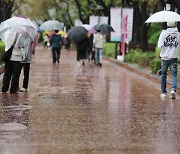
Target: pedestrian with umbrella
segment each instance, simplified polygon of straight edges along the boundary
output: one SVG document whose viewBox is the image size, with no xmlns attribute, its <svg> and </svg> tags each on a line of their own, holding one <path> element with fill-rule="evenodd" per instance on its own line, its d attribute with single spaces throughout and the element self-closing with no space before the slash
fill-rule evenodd
<svg viewBox="0 0 180 154">
<path fill-rule="evenodd" d="M 68 32 L 68 36 L 71 40 L 76 42 L 77 57 L 78 65 L 79 68 L 80 64 L 80 60 L 83 60 L 82 64 L 84 65 L 84 63 L 85 65 L 84 60 L 89 58 L 89 52 L 88 54 L 89 50 L 88 51 L 89 47 L 89 43 L 87 31 L 83 26 L 78 26 L 71 28 Z"/>
<path fill-rule="evenodd" d="M 161 60 L 161 92 L 162 90 L 161 98 L 165 98 L 167 95 L 166 83 L 167 77 L 167 71 L 169 67 L 170 69 L 172 79 L 171 86 L 171 90 L 170 95 L 171 99 L 175 99 L 176 97 L 177 80 L 178 54 L 178 49 L 180 46 L 180 34 L 176 26 L 176 21 L 180 21 L 180 16 L 178 13 L 171 11 L 164 10 L 155 13 L 148 18 L 145 22 L 145 23 L 156 22 L 167 22 L 167 29 L 162 31 L 159 37 L 158 42 L 158 47 L 161 48 L 160 56 Z"/>
<path fill-rule="evenodd" d="M 102 55 L 104 43 L 106 42 L 106 36 L 102 34 L 103 33 L 99 30 L 97 30 L 97 32 L 94 36 L 93 41 L 93 45 L 95 49 L 95 64 L 97 64 L 101 66 L 102 66 Z"/>
<path fill-rule="evenodd" d="M 26 35 L 26 34 L 33 40 L 35 37 L 37 33 L 37 29 L 30 19 L 19 17 L 13 17 L 1 23 L 0 28 L 0 37 L 4 43 L 5 45 L 5 51 L 11 47 L 13 43 L 14 47 L 10 59 L 6 60 L 5 61 L 5 68 L 4 72 L 3 81 L 2 92 L 5 93 L 9 90 L 9 86 L 11 82 L 10 90 L 10 93 L 15 93 L 18 91 L 19 87 L 19 80 L 21 69 L 21 63 L 20 63 L 23 58 L 25 58 L 26 53 L 23 52 L 23 49 L 27 47 L 25 46 L 24 45 L 24 35 Z"/>
<path fill-rule="evenodd" d="M 166 97 L 167 92 L 166 88 L 166 84 L 167 72 L 169 66 L 170 68 L 172 78 L 171 89 L 171 99 L 175 99 L 176 97 L 177 79 L 177 75 L 178 57 L 178 50 L 180 42 L 180 34 L 178 31 L 177 27 L 175 27 L 175 23 L 174 21 L 172 22 L 167 22 L 167 29 L 161 32 L 158 42 L 158 47 L 161 48 L 160 56 L 161 58 L 161 90 L 162 92 L 161 97 Z"/>
<path fill-rule="evenodd" d="M 60 58 L 60 54 L 61 48 L 63 44 L 63 39 L 59 33 L 58 35 L 59 30 L 55 30 L 55 32 L 50 39 L 50 45 L 52 49 L 52 53 L 53 63 L 57 63 L 55 62 L 59 63 Z"/>
<path fill-rule="evenodd" d="M 58 30 L 61 30 L 63 28 L 64 24 L 56 20 L 48 20 L 41 24 L 40 29 L 45 30 L 53 31 L 55 32 L 51 33 L 53 35 L 49 35 L 50 45 L 52 49 L 52 55 L 53 63 L 57 63 L 55 62 L 59 63 L 60 58 L 60 54 L 61 48 L 63 44 L 63 39 L 61 35 L 57 33 L 60 31 Z"/>
</svg>

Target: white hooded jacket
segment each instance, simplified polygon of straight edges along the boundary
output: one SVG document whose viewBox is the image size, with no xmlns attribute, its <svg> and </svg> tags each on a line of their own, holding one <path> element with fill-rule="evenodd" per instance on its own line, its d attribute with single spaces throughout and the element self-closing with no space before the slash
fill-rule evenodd
<svg viewBox="0 0 180 154">
<path fill-rule="evenodd" d="M 179 33 L 177 28 L 175 27 L 171 27 L 173 28 L 167 28 L 165 31 L 164 29 L 160 35 L 158 42 L 158 48 L 162 48 L 161 49 L 160 55 L 161 59 L 166 60 L 175 59 L 173 58 L 178 58 L 178 49 L 180 45 L 179 46 L 180 42 L 180 33 Z"/>
</svg>

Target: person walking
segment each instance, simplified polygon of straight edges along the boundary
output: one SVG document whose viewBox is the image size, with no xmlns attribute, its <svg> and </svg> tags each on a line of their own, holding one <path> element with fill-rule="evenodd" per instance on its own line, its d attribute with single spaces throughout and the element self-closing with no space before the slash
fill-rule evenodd
<svg viewBox="0 0 180 154">
<path fill-rule="evenodd" d="M 102 66 L 102 58 L 103 46 L 106 41 L 106 39 L 105 35 L 104 35 L 99 31 L 101 30 L 97 30 L 97 34 L 94 35 L 93 41 L 93 45 L 95 49 L 95 64 L 100 64 L 98 65 Z"/>
<path fill-rule="evenodd" d="M 43 42 L 44 45 L 44 49 L 48 49 L 49 39 L 49 35 L 47 33 L 43 35 L 43 39 L 44 43 Z"/>
<path fill-rule="evenodd" d="M 63 40 L 60 34 L 58 34 L 59 30 L 55 30 L 55 32 L 50 39 L 50 45 L 52 49 L 52 53 L 53 63 L 56 63 L 56 60 L 58 64 L 59 63 L 60 57 L 61 46 L 63 45 Z"/>
<path fill-rule="evenodd" d="M 90 61 L 94 62 L 95 58 L 95 54 L 93 46 L 93 36 L 94 38 L 93 34 L 88 33 L 90 34 L 88 34 L 89 46 L 89 61 Z"/>
<path fill-rule="evenodd" d="M 77 54 L 78 68 L 80 65 L 80 60 L 82 60 L 82 65 L 86 65 L 85 64 L 84 60 L 89 58 L 89 49 L 88 51 L 89 47 L 89 41 L 87 36 L 86 38 L 81 41 L 77 42 L 76 41 L 76 46 Z"/>
<path fill-rule="evenodd" d="M 9 90 L 9 85 L 10 87 L 10 93 L 16 93 L 18 91 L 19 87 L 19 81 L 20 71 L 21 65 L 20 67 L 21 55 L 21 50 L 22 44 L 20 44 L 20 40 L 22 39 L 22 35 L 18 33 L 16 33 L 15 39 L 17 36 L 17 40 L 14 46 L 10 60 L 5 61 L 4 73 L 3 77 L 2 88 L 2 92 L 5 93 Z M 7 49 L 10 47 L 7 45 L 6 44 L 5 49 Z M 12 35 L 10 36 L 13 36 L 13 32 Z"/>
<path fill-rule="evenodd" d="M 180 34 L 176 26 L 176 23 L 174 22 L 167 22 L 167 29 L 162 31 L 159 37 L 158 42 L 158 47 L 161 48 L 160 56 L 161 60 L 161 90 L 162 92 L 161 97 L 166 97 L 167 93 L 166 85 L 167 75 L 167 71 L 170 66 L 171 78 L 172 76 L 171 90 L 170 95 L 171 93 L 171 99 L 175 99 L 176 97 L 177 80 L 177 76 L 178 58 L 178 49 L 180 41 Z"/>
<path fill-rule="evenodd" d="M 26 33 L 26 35 L 23 35 L 20 43 L 23 44 L 24 48 L 21 48 L 21 50 L 22 58 L 20 62 L 21 66 L 21 71 L 23 68 L 23 74 L 24 76 L 23 81 L 23 85 L 21 89 L 20 87 L 20 92 L 27 92 L 28 90 L 29 79 L 30 65 L 32 59 L 32 55 L 34 51 L 37 44 L 37 39 L 35 38 L 34 42 L 31 37 Z"/>
</svg>

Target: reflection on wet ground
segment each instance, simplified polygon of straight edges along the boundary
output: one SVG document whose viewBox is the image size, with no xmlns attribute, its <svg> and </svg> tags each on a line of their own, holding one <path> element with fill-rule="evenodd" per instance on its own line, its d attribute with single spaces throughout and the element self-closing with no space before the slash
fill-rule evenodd
<svg viewBox="0 0 180 154">
<path fill-rule="evenodd" d="M 86 62 L 84 66 L 77 67 L 76 57 L 76 53 L 73 51 L 62 50 L 60 64 L 52 64 L 51 54 L 50 50 L 43 51 L 39 46 L 32 61 L 29 89 L 29 93 L 9 94 L 0 94 L 1 103 L 0 108 L 0 153 L 17 154 L 32 154 L 87 153 L 135 153 L 176 154 L 180 153 L 180 100 L 179 95 L 176 100 L 171 100 L 169 96 L 164 100 L 160 100 L 160 92 L 159 85 L 152 82 L 140 76 L 130 72 L 114 64 L 104 61 L 102 67 L 94 66 L 91 62 Z"/>
</svg>

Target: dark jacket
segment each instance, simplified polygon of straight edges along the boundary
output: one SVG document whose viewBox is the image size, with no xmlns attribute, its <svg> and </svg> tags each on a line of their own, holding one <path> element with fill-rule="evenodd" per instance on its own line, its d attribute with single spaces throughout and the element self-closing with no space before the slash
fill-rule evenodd
<svg viewBox="0 0 180 154">
<path fill-rule="evenodd" d="M 63 40 L 61 36 L 61 35 L 54 33 L 56 34 L 53 34 L 50 40 L 50 46 L 53 48 L 61 48 L 61 47 L 63 43 L 62 44 Z"/>
</svg>

